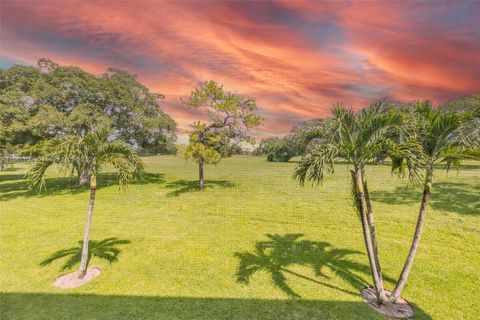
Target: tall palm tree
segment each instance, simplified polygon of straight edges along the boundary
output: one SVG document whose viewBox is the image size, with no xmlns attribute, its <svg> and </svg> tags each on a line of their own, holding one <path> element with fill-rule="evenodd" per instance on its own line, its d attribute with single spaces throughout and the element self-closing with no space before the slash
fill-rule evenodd
<svg viewBox="0 0 480 320">
<path fill-rule="evenodd" d="M 393 147 L 393 151 L 396 155 L 392 164 L 392 171 L 404 172 L 408 167 L 410 174 L 410 178 L 416 183 L 421 183 L 423 175 L 423 192 L 416 226 L 411 246 L 403 268 L 396 285 L 390 297 L 390 301 L 394 303 L 398 300 L 407 281 L 420 241 L 425 221 L 427 209 L 430 200 L 435 166 L 443 162 L 447 164 L 447 169 L 453 165 L 458 166 L 461 160 L 467 158 L 474 158 L 479 149 L 480 129 L 480 118 L 474 118 L 467 122 L 462 123 L 461 118 L 458 114 L 453 112 L 445 113 L 438 109 L 433 108 L 430 101 L 421 101 L 416 103 L 410 113 L 410 120 L 414 125 L 399 142 L 399 144 Z"/>
<path fill-rule="evenodd" d="M 382 102 L 377 102 L 357 113 L 342 106 L 338 106 L 333 109 L 333 116 L 326 131 L 321 139 L 307 152 L 294 172 L 294 177 L 302 185 L 309 180 L 313 184 L 321 183 L 326 173 L 334 174 L 334 164 L 337 159 L 344 159 L 354 167 L 351 171 L 354 203 L 360 217 L 365 245 L 368 255 L 372 276 L 378 303 L 382 303 L 386 301 L 380 264 L 378 257 L 378 249 L 373 215 L 368 192 L 365 165 L 374 159 L 379 152 L 384 149 L 385 140 L 389 137 L 401 122 L 402 117 L 398 113 L 388 112 L 388 105 Z"/>
<path fill-rule="evenodd" d="M 79 272 L 79 278 L 81 279 L 85 276 L 87 269 L 89 246 L 89 234 L 97 186 L 97 176 L 107 164 L 113 165 L 117 172 L 118 182 L 121 187 L 125 187 L 131 179 L 140 175 L 143 171 L 143 163 L 135 151 L 127 145 L 121 142 L 109 139 L 110 132 L 108 127 L 99 127 L 82 137 L 72 135 L 51 140 L 47 148 L 48 152 L 45 156 L 37 159 L 26 175 L 29 188 L 41 191 L 44 187 L 44 176 L 46 171 L 50 166 L 55 165 L 59 166 L 62 171 L 73 173 L 76 165 L 80 164 L 87 172 L 90 179 L 89 183 L 90 191 L 89 203 L 86 222 L 83 239 L 82 250 Z"/>
</svg>

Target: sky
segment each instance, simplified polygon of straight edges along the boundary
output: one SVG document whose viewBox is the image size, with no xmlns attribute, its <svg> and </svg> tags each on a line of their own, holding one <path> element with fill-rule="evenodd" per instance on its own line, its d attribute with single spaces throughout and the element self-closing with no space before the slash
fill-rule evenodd
<svg viewBox="0 0 480 320">
<path fill-rule="evenodd" d="M 387 97 L 393 101 L 404 102 L 419 99 L 429 99 L 438 104 L 457 97 L 480 92 L 480 2 L 474 1 L 334 2 L 275 1 L 175 1 L 116 1 L 0 1 L 0 67 L 7 67 L 15 63 L 34 64 L 43 56 L 63 65 L 76 65 L 99 76 L 110 67 L 122 68 L 136 74 L 139 80 L 153 91 L 166 94 L 165 100 L 160 102 L 163 109 L 177 121 L 180 137 L 185 136 L 191 122 L 203 119 L 204 115 L 183 105 L 180 101 L 202 82 L 210 80 L 223 84 L 225 89 L 255 99 L 264 119 L 264 124 L 253 133 L 260 138 L 287 134 L 294 124 L 304 120 L 328 116 L 332 105 L 340 102 L 357 110 L 376 99 Z"/>
</svg>

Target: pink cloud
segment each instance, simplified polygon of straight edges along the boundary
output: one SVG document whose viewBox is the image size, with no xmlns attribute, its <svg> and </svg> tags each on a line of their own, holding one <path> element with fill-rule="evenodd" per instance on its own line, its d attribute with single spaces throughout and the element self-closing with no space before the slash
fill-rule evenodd
<svg viewBox="0 0 480 320">
<path fill-rule="evenodd" d="M 292 125 L 300 120 L 326 116 L 334 103 L 343 102 L 357 108 L 385 95 L 400 100 L 430 98 L 438 103 L 454 97 L 479 91 L 480 76 L 480 27 L 480 4 L 449 3 L 432 5 L 417 3 L 374 3 L 293 2 L 286 1 L 249 3 L 235 2 L 100 2 L 2 2 L 0 37 L 2 41 L 1 54 L 31 63 L 41 57 L 48 57 L 62 64 L 74 64 L 96 74 L 104 72 L 107 67 L 124 68 L 138 75 L 139 79 L 154 91 L 166 94 L 164 109 L 178 121 L 181 135 L 188 129 L 188 124 L 205 116 L 181 105 L 179 98 L 187 95 L 200 82 L 212 79 L 241 94 L 255 98 L 266 119 L 264 126 L 255 132 L 259 137 L 287 133 Z"/>
</svg>

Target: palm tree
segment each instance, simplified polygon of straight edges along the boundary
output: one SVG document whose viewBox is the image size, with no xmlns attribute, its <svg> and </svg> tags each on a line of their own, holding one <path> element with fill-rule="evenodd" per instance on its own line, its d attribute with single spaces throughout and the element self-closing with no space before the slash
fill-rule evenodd
<svg viewBox="0 0 480 320">
<path fill-rule="evenodd" d="M 458 114 L 453 112 L 445 113 L 438 109 L 434 109 L 430 101 L 422 101 L 416 103 L 410 113 L 411 117 L 410 121 L 414 124 L 406 134 L 393 149 L 395 155 L 392 170 L 401 173 L 408 168 L 410 173 L 410 178 L 415 183 L 422 183 L 421 174 L 423 171 L 423 192 L 416 226 L 411 246 L 403 268 L 395 287 L 390 297 L 390 301 L 394 303 L 398 300 L 407 281 L 420 241 L 426 216 L 427 208 L 430 200 L 435 166 L 443 162 L 447 164 L 447 168 L 460 165 L 460 160 L 467 158 L 475 158 L 478 151 L 480 132 L 480 118 L 474 118 L 467 122 L 462 123 L 461 118 Z"/>
<path fill-rule="evenodd" d="M 343 159 L 353 166 L 351 172 L 353 188 L 352 193 L 354 200 L 354 205 L 360 217 L 365 245 L 368 255 L 375 290 L 378 304 L 386 301 L 380 264 L 378 257 L 378 249 L 373 214 L 370 202 L 365 171 L 365 165 L 373 160 L 380 151 L 384 149 L 385 139 L 392 135 L 402 118 L 399 114 L 388 111 L 388 105 L 382 102 L 377 102 L 357 113 L 342 106 L 338 106 L 333 109 L 333 116 L 326 130 L 315 144 L 302 159 L 294 173 L 294 177 L 303 185 L 308 181 L 315 185 L 321 183 L 327 173 L 334 174 L 334 164 L 337 159 Z"/>
<path fill-rule="evenodd" d="M 81 258 L 79 272 L 79 278 L 82 279 L 86 275 L 89 252 L 89 233 L 97 186 L 97 177 L 106 164 L 113 165 L 117 172 L 118 182 L 121 187 L 125 187 L 132 178 L 137 177 L 143 172 L 143 164 L 137 153 L 124 143 L 114 140 L 109 140 L 110 132 L 108 127 L 99 127 L 82 137 L 72 135 L 51 140 L 47 148 L 48 152 L 45 156 L 37 159 L 30 170 L 26 173 L 26 178 L 30 189 L 36 189 L 40 191 L 44 188 L 44 176 L 47 169 L 53 165 L 58 165 L 61 170 L 72 173 L 78 164 L 85 168 L 90 178 L 89 184 L 90 192 L 89 203 L 83 240 Z"/>
</svg>

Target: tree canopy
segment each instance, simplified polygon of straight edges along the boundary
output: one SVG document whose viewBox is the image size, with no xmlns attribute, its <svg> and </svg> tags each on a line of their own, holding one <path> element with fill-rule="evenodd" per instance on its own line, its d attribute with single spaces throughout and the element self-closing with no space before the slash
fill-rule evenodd
<svg viewBox="0 0 480 320">
<path fill-rule="evenodd" d="M 152 92 L 138 81 L 135 76 L 126 71 L 112 68 L 100 76 L 93 75 L 77 67 L 59 65 L 47 59 L 39 59 L 37 67 L 17 65 L 5 70 L 0 70 L 0 139 L 2 143 L 23 147 L 24 150 L 36 145 L 43 140 L 70 134 L 84 136 L 100 125 L 111 126 L 113 134 L 118 138 L 145 153 L 164 153 L 173 151 L 176 138 L 175 133 L 176 123 L 159 107 L 158 100 L 164 96 Z"/>
<path fill-rule="evenodd" d="M 221 149 L 223 145 L 232 141 L 253 141 L 249 135 L 249 130 L 261 123 L 262 117 L 256 113 L 257 107 L 254 100 L 231 92 L 225 91 L 222 86 L 213 81 L 208 81 L 195 89 L 184 103 L 193 108 L 202 108 L 206 110 L 209 119 L 209 123 L 204 123 L 200 121 L 192 123 L 188 146 L 180 152 L 185 159 L 194 158 L 199 164 L 199 171 L 200 189 L 203 189 L 203 163 L 209 164 L 219 162 L 222 157 L 222 153 Z"/>
<path fill-rule="evenodd" d="M 182 153 L 185 158 L 193 158 L 197 159 L 202 158 L 205 163 L 214 163 L 219 161 L 222 156 L 219 146 L 226 141 L 238 140 L 251 141 L 251 137 L 248 134 L 249 129 L 259 125 L 262 120 L 261 116 L 255 113 L 257 108 L 255 101 L 230 92 L 224 91 L 223 86 L 219 85 L 213 81 L 209 81 L 194 90 L 189 98 L 185 103 L 194 108 L 206 108 L 210 123 L 195 122 L 191 125 L 192 129 L 190 134 L 189 145 Z"/>
</svg>

